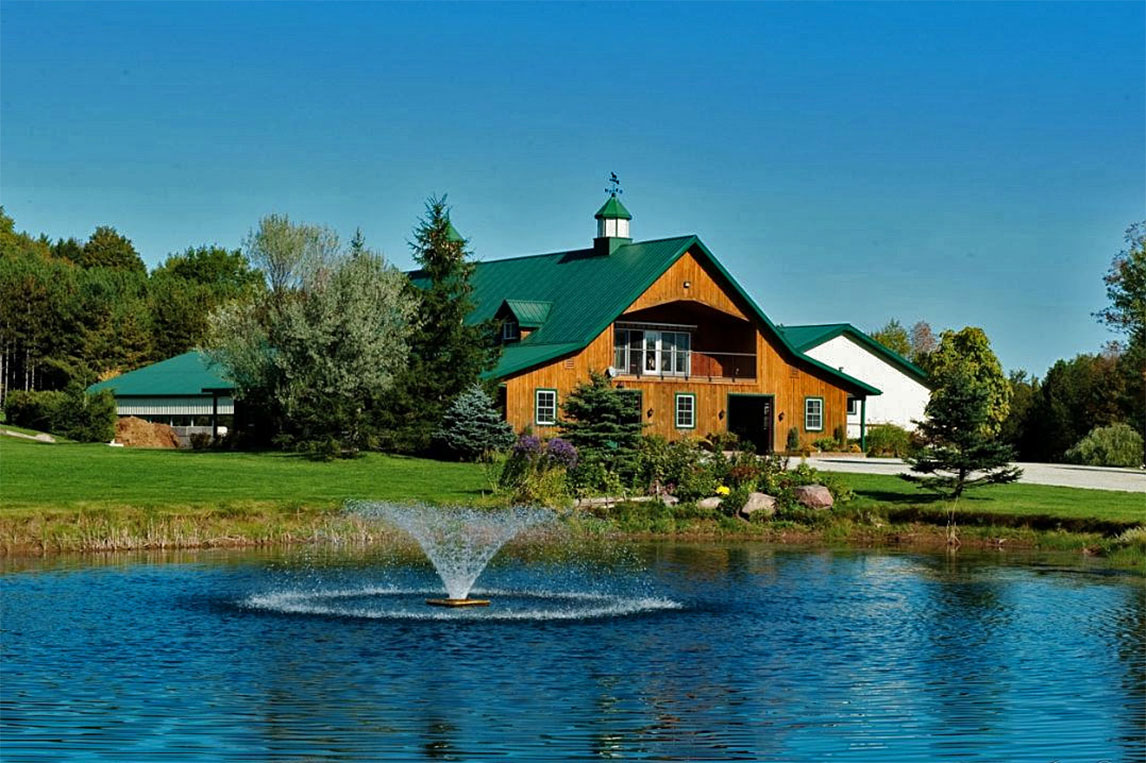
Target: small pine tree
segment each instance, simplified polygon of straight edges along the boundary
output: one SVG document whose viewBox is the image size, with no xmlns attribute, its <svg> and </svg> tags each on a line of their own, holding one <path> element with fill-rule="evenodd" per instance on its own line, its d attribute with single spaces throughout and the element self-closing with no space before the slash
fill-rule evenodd
<svg viewBox="0 0 1146 763">
<path fill-rule="evenodd" d="M 461 460 L 474 460 L 490 453 L 507 449 L 514 443 L 515 437 L 511 426 L 502 419 L 493 402 L 479 384 L 473 384 L 456 397 L 445 413 L 438 429 L 434 435 L 434 441 L 445 451 Z"/>
<path fill-rule="evenodd" d="M 614 388 L 603 374 L 593 371 L 589 382 L 581 385 L 569 395 L 562 407 L 564 418 L 560 425 L 563 436 L 575 446 L 583 463 L 600 463 L 609 471 L 619 475 L 630 475 L 634 470 L 643 427 L 637 397 Z"/>
<path fill-rule="evenodd" d="M 926 419 L 919 423 L 918 431 L 926 445 L 918 458 L 906 459 L 915 473 L 901 475 L 903 479 L 916 483 L 921 487 L 957 499 L 969 488 L 989 484 L 1001 484 L 1015 481 L 1023 474 L 1020 468 L 1008 466 L 1014 455 L 1013 449 L 988 431 L 991 418 L 991 388 L 977 381 L 968 369 L 958 369 L 948 375 L 945 385 L 935 390 L 926 409 Z"/>
</svg>

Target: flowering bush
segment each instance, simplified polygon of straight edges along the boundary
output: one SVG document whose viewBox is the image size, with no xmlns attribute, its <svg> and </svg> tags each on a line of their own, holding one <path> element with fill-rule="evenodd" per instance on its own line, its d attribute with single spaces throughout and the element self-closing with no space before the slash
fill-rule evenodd
<svg viewBox="0 0 1146 763">
<path fill-rule="evenodd" d="M 563 467 L 568 470 L 575 468 L 578 461 L 578 453 L 576 448 L 569 442 L 560 438 L 555 437 L 548 441 L 545 446 L 546 456 L 551 465 Z"/>
<path fill-rule="evenodd" d="M 578 463 L 578 451 L 572 444 L 557 437 L 545 442 L 535 435 L 521 435 L 514 445 L 502 471 L 498 483 L 500 488 L 512 493 L 512 500 L 517 503 L 530 504 L 557 505 L 565 503 L 569 497 L 566 473 Z"/>
</svg>

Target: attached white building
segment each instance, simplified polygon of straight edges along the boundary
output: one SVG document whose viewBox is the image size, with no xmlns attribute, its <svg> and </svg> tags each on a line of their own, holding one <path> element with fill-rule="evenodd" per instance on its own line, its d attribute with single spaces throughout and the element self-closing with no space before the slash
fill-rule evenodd
<svg viewBox="0 0 1146 763">
<path fill-rule="evenodd" d="M 882 390 L 882 395 L 862 401 L 848 398 L 848 438 L 864 438 L 866 427 L 876 424 L 893 424 L 910 431 L 916 429 L 914 421 L 922 419 L 931 393 L 925 371 L 851 325 L 846 323 L 779 327 L 785 336 L 797 350 L 827 365 Z"/>
</svg>

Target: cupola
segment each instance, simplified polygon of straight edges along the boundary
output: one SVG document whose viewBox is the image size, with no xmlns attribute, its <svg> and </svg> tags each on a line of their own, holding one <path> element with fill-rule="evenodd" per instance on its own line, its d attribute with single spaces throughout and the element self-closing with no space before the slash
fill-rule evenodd
<svg viewBox="0 0 1146 763">
<path fill-rule="evenodd" d="M 597 222 L 597 232 L 594 241 L 594 249 L 601 254 L 612 254 L 618 247 L 631 243 L 630 224 L 632 216 L 622 203 L 615 191 L 610 193 L 610 197 L 595 215 Z"/>
</svg>

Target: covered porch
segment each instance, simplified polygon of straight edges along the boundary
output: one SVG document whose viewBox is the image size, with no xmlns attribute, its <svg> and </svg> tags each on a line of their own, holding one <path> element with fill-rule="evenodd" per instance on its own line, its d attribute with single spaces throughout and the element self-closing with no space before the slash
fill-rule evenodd
<svg viewBox="0 0 1146 763">
<path fill-rule="evenodd" d="M 698 302 L 678 301 L 624 314 L 614 322 L 613 372 L 615 376 L 672 380 L 693 379 L 714 382 L 750 381 L 757 378 L 756 330 L 750 322 Z"/>
</svg>

